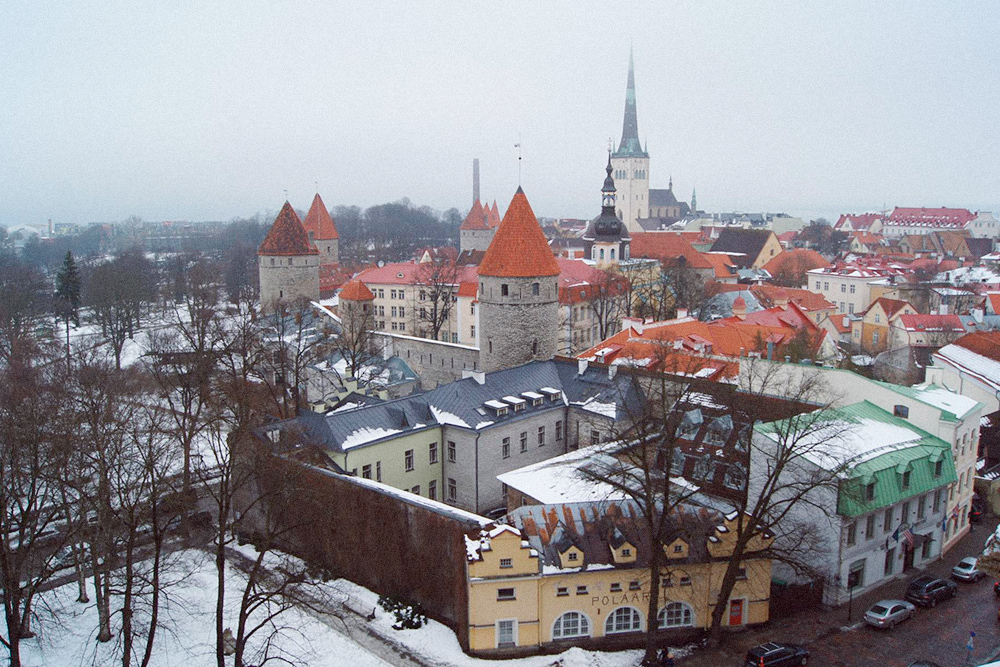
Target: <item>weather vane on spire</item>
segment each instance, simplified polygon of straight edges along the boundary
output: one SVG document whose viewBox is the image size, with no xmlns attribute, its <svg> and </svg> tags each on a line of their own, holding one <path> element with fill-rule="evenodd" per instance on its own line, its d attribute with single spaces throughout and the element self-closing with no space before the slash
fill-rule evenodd
<svg viewBox="0 0 1000 667">
<path fill-rule="evenodd" d="M 288 190 L 287 187 L 284 191 L 286 202 L 288 201 Z"/>
<path fill-rule="evenodd" d="M 518 149 L 518 180 L 519 188 L 521 185 L 521 163 L 522 159 L 521 146 L 521 135 L 519 132 L 519 141 L 513 146 Z"/>
</svg>

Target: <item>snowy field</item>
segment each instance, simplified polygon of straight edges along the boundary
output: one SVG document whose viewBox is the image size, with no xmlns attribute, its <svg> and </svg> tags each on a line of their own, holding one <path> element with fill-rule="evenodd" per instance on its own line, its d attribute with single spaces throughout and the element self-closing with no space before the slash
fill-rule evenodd
<svg viewBox="0 0 1000 667">
<path fill-rule="evenodd" d="M 572 648 L 560 654 L 501 661 L 473 659 L 462 653 L 453 631 L 433 620 L 419 630 L 393 631 L 393 617 L 378 607 L 375 621 L 364 620 L 377 604 L 377 594 L 343 579 L 327 584 L 331 597 L 359 614 L 347 613 L 347 624 L 331 616 L 310 612 L 291 611 L 282 623 L 296 629 L 279 644 L 282 651 L 296 663 L 313 667 L 382 667 L 399 664 L 392 646 L 428 665 L 445 667 L 501 665 L 515 667 L 635 667 L 642 655 L 638 650 L 604 653 Z M 182 565 L 190 574 L 172 592 L 162 610 L 165 626 L 159 630 L 151 665 L 155 667 L 209 666 L 215 664 L 214 613 L 216 582 L 212 557 L 200 551 L 188 551 L 179 558 Z M 121 664 L 114 640 L 106 644 L 96 643 L 97 615 L 94 603 L 76 603 L 76 583 L 45 593 L 41 622 L 34 627 L 39 636 L 22 641 L 22 663 L 27 667 L 66 667 Z M 243 576 L 231 568 L 228 586 L 226 626 L 235 628 L 235 618 Z M 381 639 L 381 643 L 366 636 L 365 626 Z"/>
</svg>

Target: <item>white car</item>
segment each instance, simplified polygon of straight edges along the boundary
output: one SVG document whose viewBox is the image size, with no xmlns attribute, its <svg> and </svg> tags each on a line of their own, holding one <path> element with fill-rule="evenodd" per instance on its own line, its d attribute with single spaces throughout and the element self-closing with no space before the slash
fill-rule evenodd
<svg viewBox="0 0 1000 667">
<path fill-rule="evenodd" d="M 911 618 L 915 612 L 915 606 L 908 601 L 891 599 L 876 602 L 865 614 L 864 619 L 867 624 L 877 628 L 891 629 L 901 621 Z"/>
<path fill-rule="evenodd" d="M 986 573 L 977 568 L 977 558 L 973 557 L 964 558 L 952 568 L 952 575 L 954 578 L 969 582 L 975 582 L 986 576 Z"/>
</svg>

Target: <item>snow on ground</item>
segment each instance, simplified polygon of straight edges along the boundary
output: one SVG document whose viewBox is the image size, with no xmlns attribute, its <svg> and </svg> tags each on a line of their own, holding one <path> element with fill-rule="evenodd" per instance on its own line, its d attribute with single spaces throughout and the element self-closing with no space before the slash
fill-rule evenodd
<svg viewBox="0 0 1000 667">
<path fill-rule="evenodd" d="M 213 562 L 207 554 L 190 550 L 183 555 L 182 566 L 190 569 L 190 576 L 173 591 L 171 600 L 162 610 L 169 628 L 159 630 L 154 646 L 153 667 L 184 667 L 215 664 L 214 612 L 216 584 Z M 92 592 L 90 604 L 75 603 L 77 584 L 73 583 L 43 594 L 46 603 L 58 613 L 59 621 L 44 621 L 34 625 L 39 637 L 22 641 L 22 662 L 25 667 L 67 667 L 114 664 L 115 641 L 104 644 L 96 643 L 97 614 Z M 354 667 L 386 667 L 391 664 L 376 656 L 313 616 L 292 610 L 286 622 L 298 631 L 281 643 L 282 648 L 312 667 L 334 667 L 348 664 Z M 234 627 L 243 577 L 234 570 L 230 570 L 226 627 Z"/>
<path fill-rule="evenodd" d="M 378 594 L 347 580 L 336 580 L 338 590 L 350 596 L 347 605 L 360 613 L 367 614 L 376 608 L 376 618 L 368 626 L 386 641 L 400 646 L 426 663 L 444 667 L 497 667 L 546 667 L 557 664 L 563 667 L 634 667 L 641 660 L 642 650 L 631 650 L 612 652 L 589 651 L 575 647 L 556 655 L 542 655 L 501 661 L 472 658 L 463 653 L 455 635 L 450 629 L 438 622 L 431 620 L 421 629 L 396 631 L 392 628 L 395 618 L 377 607 Z"/>
</svg>

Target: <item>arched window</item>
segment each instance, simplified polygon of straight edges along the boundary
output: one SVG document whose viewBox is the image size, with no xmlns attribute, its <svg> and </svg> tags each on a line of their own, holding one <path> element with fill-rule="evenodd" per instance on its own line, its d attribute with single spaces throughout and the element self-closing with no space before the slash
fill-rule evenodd
<svg viewBox="0 0 1000 667">
<path fill-rule="evenodd" d="M 610 634 L 641 631 L 642 627 L 642 618 L 640 612 L 632 607 L 619 607 L 608 615 L 605 625 L 605 634 Z"/>
<path fill-rule="evenodd" d="M 565 639 L 590 636 L 590 624 L 588 619 L 584 614 L 575 611 L 571 611 L 563 614 L 557 618 L 553 626 L 552 636 L 554 640 Z"/>
<path fill-rule="evenodd" d="M 600 259 L 604 259 L 605 253 L 604 249 L 602 247 L 599 252 L 599 255 Z"/>
<path fill-rule="evenodd" d="M 610 259 L 615 259 L 615 253 L 616 253 L 615 249 L 612 248 L 610 251 Z"/>
<path fill-rule="evenodd" d="M 536 282 L 532 284 L 532 295 L 537 296 L 540 294 L 540 284 Z"/>
<path fill-rule="evenodd" d="M 658 615 L 658 627 L 661 629 L 667 628 L 692 626 L 694 622 L 694 615 L 691 607 L 685 603 L 681 602 L 671 602 L 661 609 Z"/>
</svg>

